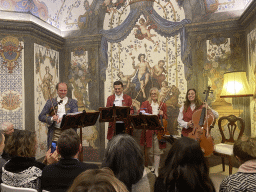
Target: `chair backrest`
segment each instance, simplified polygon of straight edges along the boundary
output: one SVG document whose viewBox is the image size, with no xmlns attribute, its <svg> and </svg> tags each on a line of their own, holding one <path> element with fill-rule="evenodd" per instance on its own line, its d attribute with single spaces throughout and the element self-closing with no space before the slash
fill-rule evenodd
<svg viewBox="0 0 256 192">
<path fill-rule="evenodd" d="M 235 142 L 235 138 L 234 138 L 236 130 L 238 133 L 237 139 L 239 139 L 243 134 L 245 128 L 245 124 L 243 119 L 234 115 L 230 115 L 228 116 L 224 116 L 220 118 L 219 118 L 218 122 L 218 126 L 222 137 L 222 143 L 229 142 L 233 143 Z M 227 127 L 228 133 L 225 137 L 224 131 L 225 126 Z M 227 120 L 227 124 L 223 125 L 223 121 L 224 123 L 226 119 Z M 239 129 L 238 127 L 239 125 Z"/>
<path fill-rule="evenodd" d="M 3 183 L 1 183 L 1 192 L 37 192 L 37 191 L 36 189 L 28 188 L 23 188 L 10 186 Z"/>
</svg>

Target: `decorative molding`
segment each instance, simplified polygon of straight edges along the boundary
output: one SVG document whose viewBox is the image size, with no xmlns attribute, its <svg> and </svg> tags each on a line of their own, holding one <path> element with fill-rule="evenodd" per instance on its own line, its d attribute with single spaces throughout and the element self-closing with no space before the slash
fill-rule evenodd
<svg viewBox="0 0 256 192">
<path fill-rule="evenodd" d="M 253 0 L 250 5 L 243 13 L 239 19 L 238 21 L 245 29 L 254 19 L 255 21 L 256 15 L 256 1 L 254 0 Z"/>
<path fill-rule="evenodd" d="M 85 45 L 85 43 L 87 48 L 92 48 L 96 46 L 94 45 L 99 45 L 101 44 L 101 40 L 102 36 L 101 34 L 95 34 L 97 35 L 92 35 L 82 36 L 72 37 L 66 38 L 65 45 L 66 48 L 81 46 L 81 44 L 82 42 L 84 47 Z"/>
<path fill-rule="evenodd" d="M 45 42 L 49 42 L 49 43 L 57 45 L 59 47 L 64 47 L 65 39 L 62 37 L 58 35 L 57 35 L 50 31 L 32 22 L 28 21 L 18 21 L 4 20 L 0 20 L 0 33 L 5 33 L 9 30 L 11 34 L 17 33 L 21 35 L 19 36 L 31 35 L 35 37 L 39 37 L 41 39 Z"/>
<path fill-rule="evenodd" d="M 211 22 L 197 23 L 187 24 L 186 26 L 186 30 L 190 35 L 201 33 L 207 34 L 216 33 L 223 33 L 229 31 L 233 33 L 234 32 L 242 31 L 244 30 L 240 24 L 239 24 L 238 20 L 235 20 L 231 19 L 233 20 L 217 21 Z"/>
</svg>

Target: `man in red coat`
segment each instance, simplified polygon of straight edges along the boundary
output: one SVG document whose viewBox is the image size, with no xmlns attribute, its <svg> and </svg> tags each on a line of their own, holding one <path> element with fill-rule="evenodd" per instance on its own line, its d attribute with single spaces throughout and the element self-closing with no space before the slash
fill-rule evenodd
<svg viewBox="0 0 256 192">
<path fill-rule="evenodd" d="M 114 84 L 114 88 L 115 94 L 112 95 L 107 98 L 107 103 L 106 107 L 112 107 L 113 105 L 118 106 L 127 106 L 131 107 L 130 110 L 130 114 L 133 114 L 134 112 L 132 105 L 132 98 L 129 96 L 125 94 L 123 94 L 123 83 L 120 81 L 115 81 Z M 114 126 L 113 122 L 110 122 L 109 124 L 107 138 L 109 140 L 113 137 L 115 132 L 116 132 L 116 135 L 122 133 L 124 133 L 126 128 L 130 129 L 130 123 L 126 120 L 124 121 L 116 121 L 116 127 L 115 125 L 116 131 L 114 130 Z"/>
<path fill-rule="evenodd" d="M 158 176 L 158 172 L 160 161 L 160 155 L 164 153 L 163 152 L 162 149 L 166 147 L 166 143 L 165 143 L 158 141 L 157 135 L 158 131 L 151 130 L 147 130 L 146 132 L 146 136 L 145 137 L 143 131 L 141 134 L 140 145 L 144 145 L 146 138 L 146 147 L 148 148 L 147 153 L 148 151 L 149 158 L 152 163 L 152 169 L 151 171 L 155 173 L 156 176 Z M 158 117 L 162 116 L 163 119 L 167 119 L 167 108 L 166 104 L 160 101 L 159 100 L 159 93 L 158 88 L 154 87 L 150 89 L 150 95 L 148 100 L 142 103 L 141 107 L 139 111 L 140 112 L 145 114 L 149 114 L 158 115 Z"/>
</svg>

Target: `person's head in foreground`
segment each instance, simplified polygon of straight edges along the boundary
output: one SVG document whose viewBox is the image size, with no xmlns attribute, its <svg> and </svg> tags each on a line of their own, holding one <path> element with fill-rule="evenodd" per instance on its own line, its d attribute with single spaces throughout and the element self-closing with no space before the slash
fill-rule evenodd
<svg viewBox="0 0 256 192">
<path fill-rule="evenodd" d="M 167 156 L 164 166 L 160 171 L 158 179 L 162 179 L 167 191 L 172 192 L 179 192 L 188 191 L 193 192 L 204 191 L 211 192 L 215 191 L 213 184 L 209 176 L 209 170 L 206 164 L 205 158 L 198 142 L 194 140 L 187 137 L 183 137 L 175 141 Z"/>
<path fill-rule="evenodd" d="M 234 144 L 233 152 L 234 156 L 238 159 L 240 163 L 243 163 L 250 160 L 256 159 L 256 138 L 254 138 L 243 136 L 241 139 L 237 140 Z"/>
<path fill-rule="evenodd" d="M 21 157 L 35 157 L 36 152 L 37 148 L 37 141 L 35 132 L 33 132 L 26 130 L 17 130 L 10 136 L 6 144 L 5 151 L 12 157 L 18 156 Z"/>
<path fill-rule="evenodd" d="M 120 134 L 118 135 L 117 135 L 111 139 L 107 146 L 102 164 L 102 167 L 109 167 L 114 173 L 117 178 L 125 184 L 128 190 L 131 190 L 133 184 L 135 184 L 142 178 L 144 169 L 144 161 L 143 154 L 138 144 L 130 135 L 126 134 Z"/>
<path fill-rule="evenodd" d="M 82 148 L 78 134 L 71 128 L 70 129 L 64 130 L 61 134 L 57 142 L 57 149 L 56 147 L 57 152 L 61 155 L 62 158 L 78 158 L 78 155 Z"/>
<path fill-rule="evenodd" d="M 125 185 L 119 180 L 115 177 L 114 173 L 110 169 L 105 167 L 106 168 L 98 169 L 93 169 L 87 170 L 79 175 L 78 175 L 69 189 L 68 192 L 128 192 L 128 191 Z"/>
</svg>

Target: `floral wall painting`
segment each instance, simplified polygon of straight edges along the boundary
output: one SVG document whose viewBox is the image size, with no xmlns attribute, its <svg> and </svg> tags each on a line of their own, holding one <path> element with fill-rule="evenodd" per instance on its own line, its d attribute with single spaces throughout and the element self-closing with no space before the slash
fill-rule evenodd
<svg viewBox="0 0 256 192">
<path fill-rule="evenodd" d="M 1 100 L 1 108 L 4 110 L 9 111 L 13 111 L 17 110 L 21 107 L 22 101 L 22 94 L 21 96 L 18 92 L 9 90 L 9 91 L 2 93 Z"/>
<path fill-rule="evenodd" d="M 83 48 L 79 47 L 72 52 L 71 53 L 71 66 L 69 70 L 69 83 L 72 85 L 73 89 L 72 94 L 73 98 L 77 100 L 78 102 L 78 106 L 84 108 L 84 107 L 88 109 L 89 108 L 89 104 L 88 83 L 91 80 L 90 75 L 88 71 L 88 51 L 85 51 Z"/>
<path fill-rule="evenodd" d="M 69 82 L 73 89 L 72 90 L 72 98 L 76 99 L 78 101 L 78 105 L 79 111 L 90 111 L 90 100 L 88 90 L 88 84 L 91 80 L 91 73 L 89 72 L 88 53 L 83 47 L 76 47 L 71 54 L 71 63 L 69 71 Z M 97 150 L 98 148 L 96 144 L 96 140 L 98 139 L 98 131 L 95 126 L 90 126 L 82 128 L 83 138 L 84 153 L 87 154 L 97 154 L 96 148 Z"/>
<path fill-rule="evenodd" d="M 249 83 L 252 87 L 254 91 L 254 95 L 251 101 L 250 105 L 251 123 L 251 137 L 255 137 L 256 135 L 256 93 L 255 95 L 256 91 L 256 27 L 247 35 L 248 49 L 248 65 L 249 79 Z"/>
<path fill-rule="evenodd" d="M 24 109 L 24 53 L 24 45 L 23 41 L 20 41 L 17 37 L 11 36 L 7 36 L 0 39 L 0 77 L 1 81 L 0 88 L 0 126 L 4 122 L 8 122 L 14 125 L 14 129 L 24 129 L 24 118 L 25 114 Z"/>
<path fill-rule="evenodd" d="M 38 117 L 42 110 L 47 100 L 56 97 L 56 91 L 55 87 L 59 80 L 59 52 L 54 50 L 47 46 L 37 45 L 39 44 L 34 44 L 34 62 L 35 60 L 34 67 L 35 70 L 34 75 L 34 82 L 35 90 L 34 88 L 35 100 L 35 130 L 37 134 L 38 143 L 37 158 L 42 158 L 47 150 L 47 143 L 46 145 L 47 137 L 47 124 L 43 123 L 38 120 Z"/>
<path fill-rule="evenodd" d="M 214 98 L 212 102 L 216 101 L 216 99 L 220 98 L 220 94 L 222 89 L 223 81 L 223 76 L 225 72 L 230 71 L 233 69 L 231 63 L 226 63 L 226 59 L 230 54 L 230 38 L 219 37 L 215 37 L 210 40 L 206 40 L 207 48 L 207 60 L 205 64 L 204 65 L 203 71 L 204 76 L 208 78 L 208 82 L 211 87 L 214 91 Z"/>
</svg>

